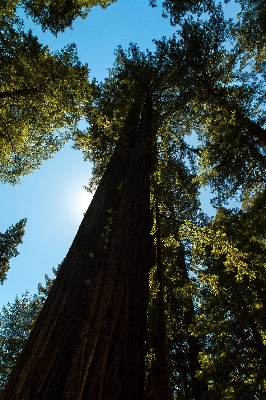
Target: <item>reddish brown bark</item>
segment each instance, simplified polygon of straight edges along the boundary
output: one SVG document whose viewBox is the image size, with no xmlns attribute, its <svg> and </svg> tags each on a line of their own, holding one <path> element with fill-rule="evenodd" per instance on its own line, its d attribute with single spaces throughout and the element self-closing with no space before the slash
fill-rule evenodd
<svg viewBox="0 0 266 400">
<path fill-rule="evenodd" d="M 146 101 L 144 108 L 137 104 L 133 107 L 115 151 L 68 253 L 63 263 L 55 283 L 25 348 L 13 372 L 1 399 L 6 400 L 78 400 L 83 399 L 134 400 L 143 398 L 145 345 L 148 290 L 148 272 L 150 265 L 151 244 L 149 226 L 150 161 L 151 117 L 151 103 Z"/>
</svg>

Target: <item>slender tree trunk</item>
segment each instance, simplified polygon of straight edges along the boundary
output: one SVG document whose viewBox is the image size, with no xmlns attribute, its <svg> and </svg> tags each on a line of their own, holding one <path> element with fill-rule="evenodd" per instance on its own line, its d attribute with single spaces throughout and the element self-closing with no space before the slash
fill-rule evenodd
<svg viewBox="0 0 266 400">
<path fill-rule="evenodd" d="M 150 161 L 151 119 L 151 102 L 146 100 L 143 107 L 138 101 L 133 106 L 114 153 L 69 251 L 63 263 L 57 278 L 33 331 L 2 395 L 1 400 L 78 400 L 82 399 L 99 400 L 139 400 L 143 399 L 144 379 L 144 367 L 148 290 L 148 273 L 150 266 L 151 243 L 149 227 Z"/>
<path fill-rule="evenodd" d="M 156 337 L 155 352 L 156 356 L 157 376 L 158 385 L 157 387 L 158 391 L 157 398 L 163 400 L 168 400 L 171 398 L 170 383 L 170 369 L 168 352 L 167 337 L 166 321 L 165 308 L 165 300 L 164 296 L 165 294 L 164 271 L 164 266 L 162 261 L 161 240 L 161 231 L 159 209 L 158 204 L 156 204 L 156 253 L 157 275 L 159 285 L 157 298 L 158 306 L 158 319 Z"/>
<path fill-rule="evenodd" d="M 154 358 L 151 363 L 152 365 L 148 368 L 148 372 L 146 382 L 146 394 L 145 399 L 154 400 L 169 400 L 172 398 L 170 384 L 170 367 L 168 343 L 167 336 L 166 313 L 165 300 L 164 296 L 165 292 L 164 275 L 164 268 L 161 251 L 161 229 L 158 203 L 156 203 L 155 208 L 156 230 L 155 236 L 156 242 L 154 245 L 154 255 L 153 262 L 156 267 L 156 281 L 158 284 L 158 291 L 151 307 L 149 315 L 149 328 L 150 334 L 147 341 L 148 347 L 153 350 Z"/>
<path fill-rule="evenodd" d="M 187 332 L 188 354 L 188 361 L 191 379 L 192 398 L 195 400 L 202 400 L 204 394 L 208 389 L 207 385 L 196 377 L 196 373 L 200 366 L 198 360 L 198 356 L 201 349 L 198 338 L 192 335 L 189 331 L 190 325 L 194 324 L 194 320 L 195 312 L 193 302 L 190 294 L 189 294 L 185 305 L 184 320 L 185 325 Z M 185 256 L 184 251 L 181 245 L 180 246 L 177 258 L 177 264 L 181 271 L 183 276 L 184 282 L 188 282 L 189 280 L 187 269 L 185 261 Z"/>
</svg>

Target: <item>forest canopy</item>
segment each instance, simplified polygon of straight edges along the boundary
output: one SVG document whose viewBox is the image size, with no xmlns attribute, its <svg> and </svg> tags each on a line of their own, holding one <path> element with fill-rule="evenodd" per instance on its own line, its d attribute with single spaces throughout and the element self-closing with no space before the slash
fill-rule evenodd
<svg viewBox="0 0 266 400">
<path fill-rule="evenodd" d="M 257 0 L 239 1 L 237 16 L 225 17 L 226 4 L 210 1 L 186 1 L 164 0 L 163 13 L 177 29 L 174 36 L 155 41 L 156 50 L 143 52 L 132 43 L 127 50 L 117 47 L 115 62 L 104 82 L 88 81 L 88 67 L 79 62 L 74 45 L 53 55 L 30 33 L 25 33 L 20 22 L 16 22 L 14 12 L 17 3 L 12 4 L 2 19 L 2 47 L 6 49 L 0 61 L 6 71 L 1 82 L 2 159 L 1 175 L 4 182 L 14 183 L 57 150 L 71 137 L 77 150 L 93 163 L 93 177 L 86 189 L 95 191 L 94 197 L 52 288 L 49 279 L 41 300 L 24 295 L 11 306 L 5 307 L 1 316 L 1 372 L 6 382 L 11 374 L 2 398 L 40 393 L 44 396 L 61 396 L 75 394 L 77 398 L 126 399 L 198 400 L 211 399 L 264 399 L 266 395 L 266 298 L 265 261 L 266 251 L 265 210 L 266 204 L 265 169 L 266 131 L 265 98 L 266 10 L 264 2 Z M 66 10 L 52 2 L 43 10 L 38 2 L 20 2 L 37 23 L 55 33 L 66 28 L 78 16 L 84 16 L 93 4 L 66 2 Z M 200 192 L 205 186 L 211 190 L 215 217 L 204 214 L 200 205 Z M 16 341 L 8 332 L 13 314 L 22 310 L 19 327 L 22 333 Z M 11 245 L 14 254 L 24 228 L 25 220 L 14 233 L 17 238 Z M 34 366 L 40 354 L 46 354 L 46 367 L 42 370 Z M 86 118 L 87 129 L 78 129 L 80 117 Z M 4 274 L 8 267 L 8 259 L 4 259 Z M 232 199 L 237 199 L 237 207 L 232 206 Z M 10 230 L 2 238 L 14 235 Z"/>
</svg>

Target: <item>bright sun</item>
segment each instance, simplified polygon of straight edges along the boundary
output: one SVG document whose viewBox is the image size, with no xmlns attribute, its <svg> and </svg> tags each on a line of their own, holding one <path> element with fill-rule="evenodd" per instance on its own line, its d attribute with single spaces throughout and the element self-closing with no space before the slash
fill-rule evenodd
<svg viewBox="0 0 266 400">
<path fill-rule="evenodd" d="M 94 195 L 88 192 L 83 189 L 82 193 L 79 196 L 77 200 L 77 204 L 78 212 L 80 212 L 83 214 L 85 213 L 92 199 L 93 196 Z"/>
</svg>

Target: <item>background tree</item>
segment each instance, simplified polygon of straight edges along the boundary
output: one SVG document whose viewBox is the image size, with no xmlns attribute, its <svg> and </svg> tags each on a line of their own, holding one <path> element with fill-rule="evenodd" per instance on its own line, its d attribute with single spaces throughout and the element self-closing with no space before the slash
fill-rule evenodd
<svg viewBox="0 0 266 400">
<path fill-rule="evenodd" d="M 86 65 L 82 66 L 77 56 L 75 45 L 71 45 L 57 53 L 51 54 L 47 48 L 39 44 L 37 38 L 33 36 L 31 32 L 24 33 L 21 25 L 13 26 L 14 20 L 2 18 L 1 22 L 0 45 L 2 49 L 0 60 L 1 70 L 0 101 L 1 105 L 0 122 L 0 179 L 4 182 L 17 183 L 20 176 L 30 173 L 34 169 L 40 166 L 41 162 L 50 157 L 64 145 L 71 133 L 76 127 L 84 112 L 84 106 L 90 99 L 90 87 L 88 81 L 88 69 Z"/>
<path fill-rule="evenodd" d="M 18 357 L 22 350 L 36 321 L 38 315 L 45 301 L 55 279 L 56 278 L 50 278 L 45 274 L 45 285 L 39 284 L 38 287 L 38 294 L 31 296 L 27 291 L 20 297 L 16 296 L 13 304 L 8 303 L 7 306 L 4 306 L 0 315 L 0 378 L 0 394 L 7 382 L 11 372 L 16 362 Z M 57 275 L 59 267 L 58 269 L 53 269 L 53 273 Z"/>
<path fill-rule="evenodd" d="M 22 238 L 25 232 L 26 219 L 23 219 L 14 225 L 13 225 L 4 233 L 0 233 L 0 279 L 1 285 L 6 278 L 7 271 L 10 267 L 9 262 L 10 258 L 15 257 L 19 254 L 18 249 L 17 251 L 17 246 L 22 243 Z"/>
<path fill-rule="evenodd" d="M 264 94 L 265 80 L 263 75 L 256 72 L 253 58 L 246 59 L 246 54 L 235 40 L 231 38 L 231 22 L 224 20 L 222 10 L 218 6 L 208 20 L 203 21 L 190 19 L 183 21 L 180 40 L 172 39 L 168 42 L 169 54 L 176 80 L 179 84 L 179 95 L 176 101 L 176 109 L 181 110 L 179 118 L 179 133 L 196 132 L 199 146 L 198 177 L 202 185 L 211 185 L 217 197 L 218 204 L 235 195 L 240 195 L 240 201 L 246 195 L 252 195 L 253 191 L 260 190 L 265 186 L 264 176 L 265 166 L 265 99 Z"/>
<path fill-rule="evenodd" d="M 237 25 L 240 29 L 239 33 L 248 40 L 246 41 L 245 46 L 250 49 L 253 48 L 262 50 L 265 45 L 265 3 L 261 0 L 241 0 L 239 1 L 230 1 L 229 8 L 233 2 L 233 4 L 238 13 L 237 16 L 238 21 Z M 172 25 L 178 25 L 182 20 L 190 14 L 199 15 L 205 12 L 212 12 L 217 3 L 212 0 L 190 0 L 179 2 L 172 0 L 163 0 L 164 14 L 166 16 L 170 16 Z M 151 6 L 156 6 L 156 0 L 150 0 Z M 233 18 L 236 17 L 232 15 L 229 17 Z"/>
<path fill-rule="evenodd" d="M 240 211 L 233 211 L 219 208 L 215 218 L 206 228 L 198 228 L 185 226 L 185 238 L 192 238 L 193 271 L 198 280 L 195 295 L 198 304 L 198 308 L 193 331 L 202 344 L 202 351 L 199 356 L 201 367 L 198 371 L 199 378 L 207 380 L 209 387 L 206 398 L 234 399 L 263 398 L 265 393 L 265 326 L 264 322 L 265 306 L 265 282 L 264 278 L 265 262 L 265 242 L 264 223 L 265 213 L 261 209 L 260 216 L 249 206 Z"/>
<path fill-rule="evenodd" d="M 22 350 L 26 340 L 35 323 L 37 315 L 41 308 L 41 305 L 38 300 L 37 296 L 30 296 L 28 292 L 26 292 L 19 298 L 17 295 L 13 304 L 8 303 L 7 306 L 4 306 L 0 315 L 0 341 L 1 345 L 0 356 L 0 392 L 3 390 L 7 382 L 13 367 L 18 357 Z"/>
</svg>

